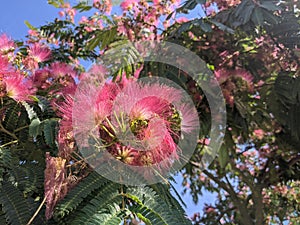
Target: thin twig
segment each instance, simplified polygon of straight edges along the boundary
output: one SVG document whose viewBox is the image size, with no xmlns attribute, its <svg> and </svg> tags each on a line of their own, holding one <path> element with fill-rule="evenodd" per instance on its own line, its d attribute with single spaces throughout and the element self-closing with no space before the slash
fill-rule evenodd
<svg viewBox="0 0 300 225">
<path fill-rule="evenodd" d="M 34 214 L 31 218 L 26 225 L 30 225 L 38 214 L 44 204 L 46 200 L 47 196 L 46 195 L 38 208 Z"/>
<path fill-rule="evenodd" d="M 24 129 L 29 128 L 29 125 L 25 125 L 27 126 L 20 127 L 14 130 L 14 132 L 18 132 Z"/>
<path fill-rule="evenodd" d="M 5 147 L 9 145 L 14 144 L 18 142 L 18 140 L 14 140 L 14 141 L 9 142 L 2 145 L 0 147 L 1 148 Z"/>
<path fill-rule="evenodd" d="M 18 140 L 17 136 L 13 133 L 9 132 L 11 131 L 6 130 L 2 124 L 1 122 L 0 125 L 0 131 L 1 131 L 7 134 L 17 140 Z"/>
</svg>

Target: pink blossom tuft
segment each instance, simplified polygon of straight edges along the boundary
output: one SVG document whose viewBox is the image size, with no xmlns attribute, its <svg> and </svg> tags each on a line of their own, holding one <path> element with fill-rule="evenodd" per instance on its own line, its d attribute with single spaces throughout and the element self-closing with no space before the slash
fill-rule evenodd
<svg viewBox="0 0 300 225">
<path fill-rule="evenodd" d="M 1 36 L 0 34 L 0 55 L 4 55 L 12 51 L 16 48 L 16 46 L 13 40 L 9 38 L 6 34 L 2 34 Z"/>
<path fill-rule="evenodd" d="M 6 92 L 8 97 L 12 98 L 16 101 L 22 101 L 29 100 L 29 96 L 32 94 L 33 94 L 31 90 L 31 83 L 27 80 L 21 75 L 21 74 L 17 73 L 12 74 L 14 75 L 6 76 L 3 78 L 3 82 L 6 88 Z"/>
</svg>

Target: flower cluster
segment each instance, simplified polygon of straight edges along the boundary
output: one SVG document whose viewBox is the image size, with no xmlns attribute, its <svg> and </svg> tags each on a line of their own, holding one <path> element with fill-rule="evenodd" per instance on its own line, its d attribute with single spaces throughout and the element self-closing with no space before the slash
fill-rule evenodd
<svg viewBox="0 0 300 225">
<path fill-rule="evenodd" d="M 161 38 L 159 30 L 159 27 L 167 27 L 171 25 L 170 21 L 166 20 L 161 24 L 161 19 L 171 14 L 180 3 L 181 2 L 176 0 L 172 1 L 164 1 L 156 0 L 151 3 L 144 0 L 136 1 L 138 0 L 125 0 L 120 5 L 123 11 L 123 17 L 117 17 L 118 23 L 118 32 L 122 35 L 127 36 L 129 40 L 160 40 Z"/>
<path fill-rule="evenodd" d="M 240 68 L 241 69 L 229 70 L 224 69 L 216 70 L 215 71 L 215 75 L 222 88 L 224 97 L 229 105 L 232 106 L 234 105 L 234 99 L 235 95 L 241 91 L 253 91 L 253 77 L 249 72 L 245 70 Z"/>
<path fill-rule="evenodd" d="M 25 72 L 15 66 L 16 58 L 15 51 L 17 47 L 14 42 L 14 41 L 10 39 L 7 35 L 3 34 L 0 37 L 0 97 L 2 98 L 6 96 L 11 98 L 17 101 L 29 100 L 29 96 L 33 94 L 34 92 L 33 88 L 32 88 L 30 79 L 25 79 Z M 30 55 L 32 56 L 35 54 L 33 53 Z"/>
<path fill-rule="evenodd" d="M 117 82 L 107 81 L 103 84 L 96 87 L 90 84 L 76 93 L 75 98 L 70 98 L 61 108 L 63 119 L 61 123 L 59 136 L 63 137 L 60 142 L 59 156 L 67 157 L 74 149 L 73 141 L 74 136 L 82 140 L 77 143 L 79 145 L 86 145 L 89 138 L 95 138 L 99 152 L 104 149 L 117 159 L 126 164 L 136 166 L 149 166 L 163 162 L 163 167 L 169 167 L 174 160 L 178 159 L 178 151 L 181 151 L 177 145 L 182 135 L 190 132 L 198 125 L 194 123 L 198 118 L 196 111 L 191 109 L 183 104 L 177 104 L 182 100 L 181 91 L 163 84 L 156 84 L 140 83 L 134 78 L 128 79 L 124 77 Z M 75 130 L 72 131 L 72 127 L 75 123 Z M 78 122 L 72 123 L 72 118 Z M 85 110 L 91 107 L 91 111 Z M 92 132 L 92 135 L 85 135 Z"/>
</svg>

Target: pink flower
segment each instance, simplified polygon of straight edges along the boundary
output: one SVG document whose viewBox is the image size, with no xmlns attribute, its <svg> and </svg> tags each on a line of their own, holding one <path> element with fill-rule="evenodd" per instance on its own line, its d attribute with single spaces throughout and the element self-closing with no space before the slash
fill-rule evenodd
<svg viewBox="0 0 300 225">
<path fill-rule="evenodd" d="M 80 81 L 74 98 L 63 105 L 61 110 L 62 114 L 59 133 L 63 135 L 71 135 L 67 142 L 63 142 L 59 151 L 66 157 L 72 153 L 73 145 L 69 147 L 73 143 L 72 138 L 76 137 L 77 146 L 82 147 L 88 147 L 90 138 L 99 138 L 99 142 L 100 148 L 107 151 L 118 160 L 126 164 L 145 167 L 158 164 L 160 170 L 169 169 L 173 162 L 178 159 L 182 150 L 176 145 L 184 133 L 188 134 L 196 129 L 194 123 L 197 122 L 197 112 L 189 109 L 188 105 L 183 104 L 182 93 L 179 89 L 158 83 L 144 83 L 140 82 L 135 78 L 128 78 L 118 79 L 114 82 L 109 80 L 105 80 L 102 76 L 102 72 L 107 72 L 101 67 L 95 67 L 91 69 L 90 74 L 96 74 L 100 72 L 99 83 L 93 82 L 93 78 L 86 77 Z M 70 129 L 71 124 L 74 129 Z"/>
<path fill-rule="evenodd" d="M 75 141 L 73 133 L 72 120 L 72 112 L 74 103 L 73 98 L 74 97 L 68 96 L 65 97 L 65 102 L 59 105 L 56 105 L 59 109 L 58 115 L 62 117 L 62 121 L 61 119 L 59 126 L 58 139 L 58 156 L 68 160 L 71 154 L 75 149 Z"/>
<path fill-rule="evenodd" d="M 154 8 L 153 10 L 148 13 L 148 14 L 144 16 L 144 20 L 148 22 L 146 23 L 156 26 L 158 26 L 159 23 L 157 11 Z"/>
<path fill-rule="evenodd" d="M 69 16 L 71 21 L 74 22 L 74 18 L 76 14 L 76 9 L 71 8 L 67 8 L 69 9 L 66 9 L 66 12 L 68 16 Z"/>
<path fill-rule="evenodd" d="M 50 51 L 49 47 L 45 46 L 44 45 L 39 43 L 36 43 L 30 46 L 28 51 L 28 55 L 34 59 L 34 61 L 38 63 L 43 62 L 49 59 L 50 59 L 51 53 L 51 49 Z"/>
<path fill-rule="evenodd" d="M 66 160 L 59 157 L 51 157 L 49 153 L 46 153 L 46 168 L 44 173 L 45 173 L 44 189 L 46 200 L 46 210 L 45 215 L 47 220 L 51 218 L 53 214 L 53 210 L 58 201 L 62 199 L 67 193 L 66 167 L 65 169 Z"/>
<path fill-rule="evenodd" d="M 65 12 L 63 11 L 59 11 L 59 13 L 58 13 L 60 17 L 64 17 L 65 16 Z"/>
<path fill-rule="evenodd" d="M 125 11 L 132 9 L 136 4 L 137 6 L 137 2 L 139 1 L 135 0 L 125 0 L 120 4 L 120 6 L 124 12 Z"/>
<path fill-rule="evenodd" d="M 48 87 L 49 85 L 50 87 L 50 82 L 47 83 L 47 79 L 48 79 L 50 75 L 50 71 L 47 69 L 43 69 L 35 71 L 32 77 L 33 84 L 37 87 L 39 87 L 43 89 Z"/>
<path fill-rule="evenodd" d="M 199 142 L 197 143 L 205 145 L 209 145 L 210 141 L 208 138 L 204 138 L 197 141 Z"/>
<path fill-rule="evenodd" d="M 253 78 L 252 74 L 244 69 L 240 68 L 238 68 L 234 70 L 223 69 L 219 69 L 214 71 L 216 77 L 222 88 L 223 94 L 227 102 L 230 106 L 234 106 L 234 94 L 238 91 L 247 91 L 252 92 L 254 87 L 253 82 Z"/>
<path fill-rule="evenodd" d="M 28 30 L 28 34 L 33 37 L 38 37 L 39 34 L 38 31 L 34 30 Z"/>
<path fill-rule="evenodd" d="M 175 142 L 179 137 L 178 131 L 180 130 L 187 133 L 193 130 L 195 125 L 191 125 L 198 119 L 194 119 L 198 114 L 184 107 L 184 106 L 178 109 L 171 103 L 181 100 L 181 93 L 176 89 L 164 85 L 154 84 L 140 84 L 135 81 L 131 81 L 114 100 L 113 114 L 122 116 L 115 121 L 113 119 L 112 123 L 117 127 L 117 121 L 124 120 L 129 121 L 131 130 L 136 137 L 126 138 L 133 141 L 126 142 L 135 148 L 139 147 L 152 154 L 140 155 L 146 163 L 159 163 L 165 160 L 170 162 L 178 157 L 177 152 L 177 146 Z M 187 114 L 191 114 L 190 118 L 182 118 L 190 115 Z"/>
<path fill-rule="evenodd" d="M 211 5 L 206 8 L 206 12 L 207 16 L 214 15 L 215 15 L 216 12 L 218 8 L 214 5 Z"/>
<path fill-rule="evenodd" d="M 265 132 L 261 129 L 256 129 L 256 131 L 255 129 L 253 133 L 256 138 L 260 140 L 263 139 L 263 138 L 265 134 Z"/>
<path fill-rule="evenodd" d="M 155 5 L 159 5 L 161 2 L 161 0 L 153 0 L 153 4 Z"/>
<path fill-rule="evenodd" d="M 3 78 L 3 82 L 6 88 L 6 92 L 8 97 L 12 98 L 16 101 L 20 101 L 29 100 L 29 95 L 32 94 L 30 90 L 30 82 L 24 79 L 24 77 L 18 73 L 13 74 L 15 75 L 6 76 Z"/>
<path fill-rule="evenodd" d="M 39 68 L 39 63 L 43 62 L 49 59 L 50 59 L 51 51 L 48 47 L 44 46 L 43 45 L 39 43 L 34 43 L 36 44 L 31 45 L 28 50 L 28 56 L 24 59 L 23 60 L 24 65 L 30 70 L 34 70 Z"/>
<path fill-rule="evenodd" d="M 106 77 L 108 73 L 107 69 L 104 66 L 100 64 L 94 64 L 88 71 L 87 73 L 83 74 L 83 76 L 80 76 L 80 80 L 94 79 L 94 78 L 98 81 L 96 82 L 101 82 L 101 83 L 105 82 Z"/>
<path fill-rule="evenodd" d="M 0 54 L 3 54 L 4 55 L 10 52 L 14 51 L 14 50 L 16 46 L 13 40 L 9 38 L 6 34 L 2 34 L 1 36 L 0 34 Z"/>
<path fill-rule="evenodd" d="M 181 131 L 187 133 L 189 133 L 196 130 L 199 125 L 199 119 L 197 110 L 189 104 L 182 104 L 179 109 L 179 110 L 181 114 Z"/>
<path fill-rule="evenodd" d="M 240 69 L 236 69 L 234 75 L 236 77 L 242 78 L 246 83 L 246 84 L 250 90 L 251 89 L 253 88 L 253 75 L 249 72 L 244 69 L 238 68 Z"/>
<path fill-rule="evenodd" d="M 112 1 L 110 0 L 104 0 L 103 3 L 104 7 L 105 5 L 105 10 L 104 10 L 106 14 L 110 14 L 112 9 Z"/>
<path fill-rule="evenodd" d="M 180 17 L 176 19 L 176 22 L 179 23 L 184 23 L 189 21 L 189 19 L 185 17 Z"/>
<path fill-rule="evenodd" d="M 130 147 L 120 145 L 116 145 L 115 149 L 115 153 L 114 154 L 117 159 L 127 164 L 131 165 L 135 163 L 134 161 L 136 158 L 138 154 L 138 151 Z"/>
<path fill-rule="evenodd" d="M 214 210 L 216 209 L 210 206 L 209 206 L 205 208 L 205 212 L 208 213 L 215 213 L 216 211 Z"/>
<path fill-rule="evenodd" d="M 93 7 L 97 8 L 97 10 L 98 8 L 100 12 L 103 12 L 107 14 L 110 14 L 112 9 L 112 1 L 110 0 L 102 0 L 102 2 L 99 0 L 94 0 L 93 3 Z"/>
<path fill-rule="evenodd" d="M 65 63 L 59 62 L 55 62 L 51 64 L 50 69 L 51 76 L 56 79 L 58 78 L 62 78 L 68 76 L 74 79 L 77 77 L 77 73 L 71 65 Z"/>
<path fill-rule="evenodd" d="M 3 74 L 7 74 L 10 71 L 12 71 L 12 67 L 7 58 L 0 55 L 0 79 Z"/>
<path fill-rule="evenodd" d="M 171 0 L 171 2 L 174 6 L 178 6 L 180 4 L 181 0 Z"/>
<path fill-rule="evenodd" d="M 169 107 L 169 104 L 176 101 L 180 99 L 180 92 L 176 91 L 176 89 L 172 88 L 162 85 L 156 84 L 150 85 L 146 85 L 140 84 L 136 82 L 132 82 L 122 90 L 122 93 L 116 98 L 115 102 L 117 113 L 123 112 L 129 115 L 133 118 L 149 119 L 153 113 L 162 114 L 164 110 Z"/>
</svg>

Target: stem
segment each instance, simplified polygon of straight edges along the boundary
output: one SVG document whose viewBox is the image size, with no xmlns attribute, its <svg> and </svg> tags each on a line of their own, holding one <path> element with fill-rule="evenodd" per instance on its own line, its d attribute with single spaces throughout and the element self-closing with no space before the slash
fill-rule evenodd
<svg viewBox="0 0 300 225">
<path fill-rule="evenodd" d="M 121 190 L 122 202 L 122 211 L 125 210 L 125 197 L 123 187 L 123 185 L 121 185 L 121 189 L 120 192 Z M 126 225 L 126 218 L 124 218 L 124 220 L 123 224 Z"/>
<path fill-rule="evenodd" d="M 13 131 L 16 132 L 20 131 L 29 127 L 29 125 L 25 125 L 27 126 L 20 127 Z"/>
<path fill-rule="evenodd" d="M 31 218 L 26 225 L 30 225 L 38 214 L 44 204 L 46 200 L 47 196 L 46 195 L 38 208 L 34 214 Z"/>
<path fill-rule="evenodd" d="M 11 131 L 6 130 L 2 124 L 1 122 L 0 125 L 0 131 L 1 131 L 7 134 L 17 140 L 18 140 L 17 136 L 13 133 L 9 132 Z"/>
<path fill-rule="evenodd" d="M 1 148 L 5 147 L 9 145 L 14 144 L 18 142 L 18 140 L 14 140 L 14 141 L 9 142 L 2 145 L 0 147 Z"/>
</svg>

